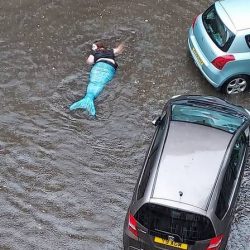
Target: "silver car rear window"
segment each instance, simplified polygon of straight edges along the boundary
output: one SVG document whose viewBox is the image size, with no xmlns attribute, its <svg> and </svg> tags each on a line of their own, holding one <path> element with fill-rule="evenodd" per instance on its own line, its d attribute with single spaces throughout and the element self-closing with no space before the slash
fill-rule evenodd
<svg viewBox="0 0 250 250">
<path fill-rule="evenodd" d="M 245 121 L 245 117 L 240 117 L 219 111 L 207 108 L 208 107 L 201 107 L 193 105 L 176 104 L 178 105 L 172 105 L 172 115 L 171 119 L 175 121 L 180 121 L 193 123 L 200 124 L 204 125 L 223 130 L 230 133 L 234 133 Z"/>
<path fill-rule="evenodd" d="M 194 243 L 195 241 L 199 241 L 209 239 L 215 236 L 215 232 L 212 224 L 209 218 L 198 214 L 193 213 L 171 208 L 151 203 L 146 203 L 139 209 L 135 216 L 138 222 L 149 230 L 149 234 L 153 236 L 157 236 L 165 238 L 169 235 L 175 235 L 177 241 L 188 243 Z"/>
<path fill-rule="evenodd" d="M 202 16 L 203 23 L 206 30 L 208 34 L 213 41 L 217 46 L 218 47 L 225 52 L 228 50 L 232 43 L 235 36 L 225 25 L 220 18 L 217 13 L 215 7 L 215 5 L 212 5 Z"/>
</svg>

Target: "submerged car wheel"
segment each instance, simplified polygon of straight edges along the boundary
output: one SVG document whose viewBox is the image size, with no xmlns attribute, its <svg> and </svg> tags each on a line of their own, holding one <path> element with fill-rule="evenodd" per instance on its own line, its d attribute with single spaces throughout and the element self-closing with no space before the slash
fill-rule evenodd
<svg viewBox="0 0 250 250">
<path fill-rule="evenodd" d="M 249 77 L 245 75 L 239 75 L 230 79 L 223 85 L 222 90 L 223 92 L 229 95 L 233 94 L 237 94 L 245 91 L 249 86 Z"/>
</svg>

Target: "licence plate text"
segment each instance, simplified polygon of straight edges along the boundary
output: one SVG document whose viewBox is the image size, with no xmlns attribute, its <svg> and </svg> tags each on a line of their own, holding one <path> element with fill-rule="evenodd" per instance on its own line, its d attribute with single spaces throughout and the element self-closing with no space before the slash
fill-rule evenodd
<svg viewBox="0 0 250 250">
<path fill-rule="evenodd" d="M 183 249 L 187 250 L 188 249 L 188 245 L 184 243 L 180 243 L 170 240 L 164 239 L 159 237 L 155 237 L 154 240 L 154 242 L 165 245 L 174 247 L 179 249 Z"/>
<path fill-rule="evenodd" d="M 203 65 L 204 64 L 203 61 L 198 54 L 195 48 L 193 46 L 192 50 L 200 65 Z"/>
</svg>

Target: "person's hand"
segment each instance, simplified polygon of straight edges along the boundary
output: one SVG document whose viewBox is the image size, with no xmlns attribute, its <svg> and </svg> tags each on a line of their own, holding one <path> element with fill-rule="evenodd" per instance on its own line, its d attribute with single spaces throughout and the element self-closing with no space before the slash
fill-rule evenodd
<svg viewBox="0 0 250 250">
<path fill-rule="evenodd" d="M 120 43 L 115 49 L 114 47 L 114 54 L 117 55 L 122 54 L 125 48 L 125 43 L 124 42 Z"/>
<path fill-rule="evenodd" d="M 94 56 L 93 55 L 89 55 L 89 56 L 86 61 L 88 63 L 86 64 L 92 65 L 94 62 Z"/>
</svg>

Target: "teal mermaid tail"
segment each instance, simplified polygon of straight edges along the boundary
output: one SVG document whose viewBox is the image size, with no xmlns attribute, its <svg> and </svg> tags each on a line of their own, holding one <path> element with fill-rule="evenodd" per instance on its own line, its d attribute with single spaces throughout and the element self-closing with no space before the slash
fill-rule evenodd
<svg viewBox="0 0 250 250">
<path fill-rule="evenodd" d="M 85 109 L 93 116 L 95 116 L 96 112 L 94 104 L 93 98 L 89 97 L 91 96 L 86 95 L 85 97 L 78 101 L 72 104 L 69 109 L 72 111 L 73 110 L 78 109 L 80 108 Z"/>
<path fill-rule="evenodd" d="M 102 92 L 104 88 L 113 78 L 115 74 L 115 68 L 108 64 L 104 62 L 97 62 L 92 68 L 90 72 L 89 81 L 89 82 L 86 95 L 80 100 L 74 103 L 70 106 L 70 110 L 80 109 L 78 108 L 86 109 L 90 114 L 94 116 L 96 113 L 94 103 L 94 99 Z"/>
</svg>

